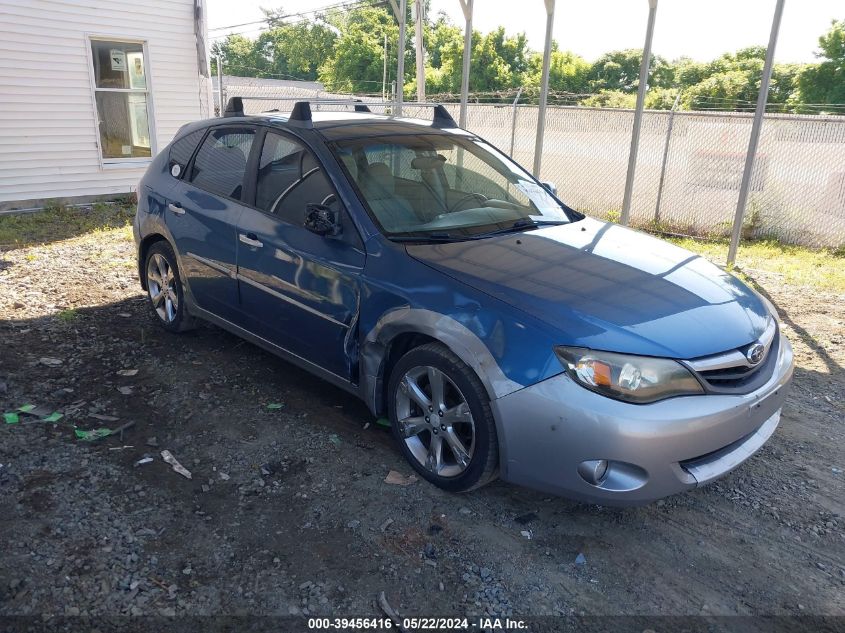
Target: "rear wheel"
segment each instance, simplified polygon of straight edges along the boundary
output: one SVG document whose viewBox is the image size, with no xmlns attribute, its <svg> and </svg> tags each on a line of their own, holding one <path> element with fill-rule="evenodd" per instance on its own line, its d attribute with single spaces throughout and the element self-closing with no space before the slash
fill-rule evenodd
<svg viewBox="0 0 845 633">
<path fill-rule="evenodd" d="M 498 447 L 494 421 L 487 393 L 474 371 L 442 344 L 432 343 L 412 349 L 399 360 L 393 369 L 388 385 L 390 416 L 394 435 L 405 457 L 421 476 L 443 489 L 454 492 L 466 491 L 482 486 L 496 477 L 498 464 Z"/>
<path fill-rule="evenodd" d="M 172 332 L 179 332 L 192 328 L 192 321 L 185 311 L 182 284 L 175 255 L 170 244 L 162 240 L 152 245 L 147 253 L 145 271 L 149 303 L 154 318 L 162 327 Z"/>
</svg>

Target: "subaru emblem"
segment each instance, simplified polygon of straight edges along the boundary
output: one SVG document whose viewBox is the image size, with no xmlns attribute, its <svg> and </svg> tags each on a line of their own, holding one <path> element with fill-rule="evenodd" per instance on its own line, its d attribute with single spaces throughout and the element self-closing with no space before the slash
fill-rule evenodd
<svg viewBox="0 0 845 633">
<path fill-rule="evenodd" d="M 760 363 L 763 359 L 765 351 L 764 345 L 760 343 L 755 343 L 749 347 L 746 353 L 746 357 L 750 365 L 754 366 Z"/>
</svg>

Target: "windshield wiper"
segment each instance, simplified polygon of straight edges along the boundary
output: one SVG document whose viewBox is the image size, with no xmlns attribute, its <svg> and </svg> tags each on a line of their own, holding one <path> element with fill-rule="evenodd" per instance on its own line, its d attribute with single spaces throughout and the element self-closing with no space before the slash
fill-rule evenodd
<svg viewBox="0 0 845 633">
<path fill-rule="evenodd" d="M 570 223 L 569 221 L 553 220 L 535 220 L 524 218 L 516 221 L 510 226 L 479 234 L 473 237 L 486 237 L 496 235 L 522 231 L 545 226 L 556 226 Z"/>
<path fill-rule="evenodd" d="M 409 236 L 389 236 L 390 241 L 403 242 L 440 243 L 446 243 L 474 239 L 474 236 L 460 235 L 455 235 L 447 233 L 428 233 L 423 235 Z"/>
</svg>

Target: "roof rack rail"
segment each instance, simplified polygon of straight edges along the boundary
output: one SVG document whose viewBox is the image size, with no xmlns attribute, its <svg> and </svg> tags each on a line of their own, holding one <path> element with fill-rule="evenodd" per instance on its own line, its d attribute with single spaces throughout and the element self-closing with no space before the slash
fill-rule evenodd
<svg viewBox="0 0 845 633">
<path fill-rule="evenodd" d="M 288 121 L 296 122 L 304 126 L 310 126 L 312 122 L 312 116 L 310 104 L 325 105 L 354 105 L 355 112 L 372 112 L 368 106 L 397 106 L 396 102 L 391 101 L 365 102 L 359 99 L 332 99 L 322 98 L 304 99 L 297 97 L 244 97 L 237 96 L 229 98 L 224 115 L 227 117 L 244 116 L 243 100 L 295 101 Z M 421 107 L 433 107 L 432 127 L 448 129 L 459 127 L 442 103 L 406 102 L 402 106 Z"/>
<path fill-rule="evenodd" d="M 349 99 L 345 100 L 337 99 L 316 98 L 312 99 L 304 99 L 298 97 L 233 96 L 228 99 L 224 114 L 225 117 L 240 117 L 244 116 L 243 100 L 248 100 L 271 101 L 295 101 L 294 109 L 298 103 L 318 103 L 322 105 L 355 105 L 355 112 L 371 112 L 361 99 Z"/>
</svg>

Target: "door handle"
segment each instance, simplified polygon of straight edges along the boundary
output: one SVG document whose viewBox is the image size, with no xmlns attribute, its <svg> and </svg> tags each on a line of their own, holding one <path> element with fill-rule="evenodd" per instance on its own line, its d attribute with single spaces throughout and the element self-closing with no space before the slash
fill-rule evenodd
<svg viewBox="0 0 845 633">
<path fill-rule="evenodd" d="M 167 208 L 172 212 L 177 215 L 185 215 L 185 210 L 180 204 L 176 203 L 170 203 Z"/>
<path fill-rule="evenodd" d="M 259 248 L 263 247 L 263 243 L 257 239 L 257 236 L 253 233 L 246 234 L 239 234 L 239 241 L 252 247 Z"/>
</svg>

